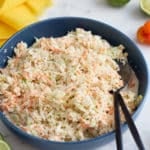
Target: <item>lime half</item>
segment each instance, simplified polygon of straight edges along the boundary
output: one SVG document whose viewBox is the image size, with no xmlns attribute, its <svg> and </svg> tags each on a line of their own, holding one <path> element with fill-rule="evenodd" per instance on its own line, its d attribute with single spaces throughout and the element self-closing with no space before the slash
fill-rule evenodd
<svg viewBox="0 0 150 150">
<path fill-rule="evenodd" d="M 149 15 L 150 15 L 150 0 L 140 0 L 140 7 L 142 11 Z"/>
<path fill-rule="evenodd" d="M 123 6 L 129 2 L 131 0 L 107 0 L 110 5 L 114 6 L 119 7 Z"/>
<path fill-rule="evenodd" d="M 0 150 L 11 150 L 10 145 L 9 147 L 8 143 L 4 142 L 6 141 L 0 140 Z"/>
</svg>

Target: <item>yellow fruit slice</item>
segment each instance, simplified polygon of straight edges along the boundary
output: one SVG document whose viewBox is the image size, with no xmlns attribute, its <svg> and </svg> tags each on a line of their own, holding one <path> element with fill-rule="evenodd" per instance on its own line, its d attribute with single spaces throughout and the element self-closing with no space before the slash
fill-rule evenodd
<svg viewBox="0 0 150 150">
<path fill-rule="evenodd" d="M 32 22 L 36 21 L 36 17 L 35 16 L 26 5 L 27 4 L 22 4 L 14 8 L 7 11 L 0 16 L 1 21 L 5 22 L 7 24 L 13 28 L 17 30 L 18 30 L 24 27 L 29 24 L 34 23 Z"/>
<path fill-rule="evenodd" d="M 131 0 L 107 0 L 110 5 L 118 7 L 123 6 L 129 2 Z"/>
<path fill-rule="evenodd" d="M 45 8 L 52 5 L 52 0 L 29 0 L 27 1 L 26 2 L 26 3 L 29 7 L 31 10 L 32 11 L 34 12 L 32 13 L 38 14 L 42 12 Z"/>
<path fill-rule="evenodd" d="M 0 140 L 0 150 L 11 150 L 10 146 L 4 141 L 2 140 Z"/>
<path fill-rule="evenodd" d="M 150 0 L 140 0 L 140 7 L 142 11 L 149 15 L 150 15 Z"/>
<path fill-rule="evenodd" d="M 0 21 L 0 40 L 3 39 L 7 39 L 17 31 L 6 24 Z"/>
<path fill-rule="evenodd" d="M 7 40 L 1 40 L 0 38 L 0 46 L 2 46 L 5 42 Z"/>
<path fill-rule="evenodd" d="M 0 14 L 1 14 L 6 11 L 12 8 L 25 2 L 27 0 L 0 0 Z"/>
</svg>

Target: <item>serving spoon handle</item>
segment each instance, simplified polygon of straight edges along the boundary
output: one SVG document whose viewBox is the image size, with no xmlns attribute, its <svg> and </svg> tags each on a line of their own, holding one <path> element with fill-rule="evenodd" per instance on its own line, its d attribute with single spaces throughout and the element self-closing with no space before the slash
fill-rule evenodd
<svg viewBox="0 0 150 150">
<path fill-rule="evenodd" d="M 120 119 L 119 104 L 118 97 L 119 95 L 116 91 L 114 94 L 114 103 L 115 111 L 114 109 L 115 113 L 114 111 L 115 115 L 115 123 L 116 135 L 115 133 L 116 138 L 116 142 L 117 150 L 122 150 L 123 149 L 122 140 L 121 127 L 120 123 Z"/>
<path fill-rule="evenodd" d="M 117 150 L 123 150 L 122 138 L 121 129 L 120 120 L 120 116 L 119 105 L 120 105 L 124 115 L 129 128 L 132 135 L 137 146 L 138 146 L 139 150 L 145 150 L 144 145 L 141 139 L 135 124 L 127 108 L 126 104 L 125 104 L 123 99 L 119 92 L 120 91 L 118 91 L 114 93 L 114 98 L 115 114 L 115 119 L 116 135 L 116 140 Z"/>
<path fill-rule="evenodd" d="M 118 96 L 118 99 L 115 100 L 120 102 L 118 102 L 120 105 L 126 120 L 131 133 L 134 139 L 134 140 L 136 143 L 139 149 L 140 150 L 145 150 L 144 145 L 142 141 L 138 131 L 134 122 L 127 108 L 127 106 L 126 106 L 122 97 L 119 93 L 120 92 L 117 92 Z"/>
</svg>

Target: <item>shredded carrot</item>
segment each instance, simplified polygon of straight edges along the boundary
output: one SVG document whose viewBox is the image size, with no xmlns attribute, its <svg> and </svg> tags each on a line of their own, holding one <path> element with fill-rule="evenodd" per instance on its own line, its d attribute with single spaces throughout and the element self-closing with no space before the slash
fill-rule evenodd
<svg viewBox="0 0 150 150">
<path fill-rule="evenodd" d="M 0 102 L 0 108 L 6 115 L 9 118 L 20 128 L 29 133 L 39 137 L 51 140 L 67 141 L 82 140 L 88 138 L 95 137 L 113 129 L 113 94 L 108 91 L 116 90 L 122 86 L 123 82 L 118 72 L 119 68 L 118 64 L 115 61 L 115 59 L 121 60 L 126 63 L 127 61 L 127 53 L 124 53 L 124 47 L 120 45 L 118 46 L 111 46 L 108 42 L 97 35 L 93 35 L 90 31 L 86 31 L 83 29 L 78 28 L 74 31 L 70 31 L 66 36 L 55 38 L 43 38 L 37 39 L 33 45 L 29 47 L 25 42 L 19 42 L 14 50 L 15 54 L 14 58 L 9 58 L 7 67 L 0 70 L 0 94 L 4 97 Z M 131 90 L 130 90 L 127 94 L 125 101 L 134 102 L 137 93 Z"/>
</svg>

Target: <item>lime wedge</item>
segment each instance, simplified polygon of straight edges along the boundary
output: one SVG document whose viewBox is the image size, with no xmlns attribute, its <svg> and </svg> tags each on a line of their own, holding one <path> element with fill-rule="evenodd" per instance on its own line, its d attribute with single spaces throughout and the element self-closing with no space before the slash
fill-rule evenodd
<svg viewBox="0 0 150 150">
<path fill-rule="evenodd" d="M 129 2 L 131 0 L 107 0 L 110 5 L 114 6 L 119 7 L 123 6 Z"/>
<path fill-rule="evenodd" d="M 140 7 L 142 11 L 149 15 L 150 15 L 150 0 L 140 0 Z"/>
<path fill-rule="evenodd" d="M 0 140 L 0 150 L 11 150 L 10 145 L 9 147 L 8 143 L 4 142 L 6 141 Z"/>
</svg>

